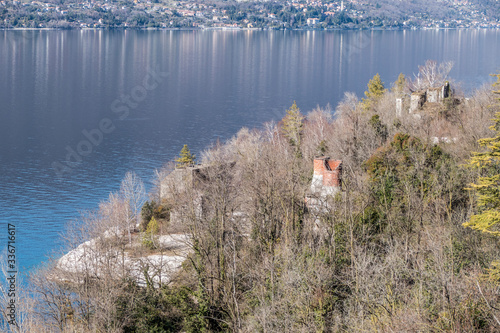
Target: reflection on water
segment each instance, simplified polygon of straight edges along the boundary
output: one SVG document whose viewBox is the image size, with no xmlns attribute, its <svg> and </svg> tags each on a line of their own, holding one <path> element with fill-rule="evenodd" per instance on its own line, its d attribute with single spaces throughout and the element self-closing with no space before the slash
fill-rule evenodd
<svg viewBox="0 0 500 333">
<path fill-rule="evenodd" d="M 304 111 L 317 106 L 336 105 L 346 90 L 361 95 L 369 79 L 378 72 L 386 83 L 393 82 L 401 71 L 410 76 L 424 60 L 456 61 L 452 76 L 464 82 L 464 89 L 469 90 L 490 80 L 488 74 L 500 68 L 495 56 L 500 51 L 498 30 L 387 31 L 283 32 L 237 31 L 88 31 L 0 31 L 0 218 L 2 225 L 17 224 L 21 265 L 28 267 L 38 263 L 61 243 L 59 236 L 68 220 L 75 218 L 80 210 L 92 208 L 111 191 L 116 190 L 124 173 L 132 168 L 147 181 L 152 177 L 153 170 L 174 157 L 186 142 L 196 153 L 219 138 L 229 138 L 242 126 L 258 126 L 263 122 L 282 117 L 286 108 L 295 100 Z M 93 137 L 99 144 L 84 147 L 81 143 L 90 140 L 85 134 L 100 128 L 103 118 L 112 121 L 113 131 Z M 53 167 L 55 163 L 65 163 L 71 151 L 80 149 L 83 156 L 59 177 Z M 155 70 L 169 74 L 154 88 L 144 80 Z M 0 244 L 6 244 L 6 232 L 0 232 Z M 121 107 L 128 108 L 128 115 L 115 111 Z"/>
</svg>

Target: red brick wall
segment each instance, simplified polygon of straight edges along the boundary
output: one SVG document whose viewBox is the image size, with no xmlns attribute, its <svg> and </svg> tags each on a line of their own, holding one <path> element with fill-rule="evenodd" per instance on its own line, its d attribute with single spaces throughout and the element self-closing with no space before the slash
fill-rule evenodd
<svg viewBox="0 0 500 333">
<path fill-rule="evenodd" d="M 342 161 L 336 160 L 331 160 L 327 157 L 322 157 L 314 160 L 314 175 L 323 175 L 323 186 L 328 186 L 339 187 L 341 183 L 341 167 Z"/>
<path fill-rule="evenodd" d="M 320 175 L 324 175 L 323 174 L 325 170 L 325 160 L 323 159 L 315 159 L 314 162 L 314 174 Z"/>
</svg>

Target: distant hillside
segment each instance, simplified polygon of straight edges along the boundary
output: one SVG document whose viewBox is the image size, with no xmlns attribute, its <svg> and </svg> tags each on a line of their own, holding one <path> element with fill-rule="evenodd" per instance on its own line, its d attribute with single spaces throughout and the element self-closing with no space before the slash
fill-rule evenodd
<svg viewBox="0 0 500 333">
<path fill-rule="evenodd" d="M 214 1 L 189 0 L 185 1 L 155 0 L 44 0 L 40 1 L 15 0 L 11 1 L 0 1 L 0 28 L 187 28 L 253 28 L 280 29 L 397 28 L 499 28 L 500 2 L 491 0 L 447 1 L 415 0 L 411 1 L 389 0 L 371 1 L 367 0 L 345 1 L 287 1 L 283 0 L 267 1 Z"/>
</svg>

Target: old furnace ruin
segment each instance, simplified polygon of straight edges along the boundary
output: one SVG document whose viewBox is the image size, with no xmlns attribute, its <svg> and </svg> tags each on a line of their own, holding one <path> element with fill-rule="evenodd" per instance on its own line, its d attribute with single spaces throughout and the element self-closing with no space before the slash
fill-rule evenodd
<svg viewBox="0 0 500 333">
<path fill-rule="evenodd" d="M 328 157 L 319 157 L 314 159 L 314 172 L 311 185 L 311 192 L 320 196 L 332 195 L 339 191 L 341 186 L 342 161 L 338 160 L 332 160 Z"/>
<path fill-rule="evenodd" d="M 430 87 L 424 90 L 415 91 L 411 93 L 409 97 L 402 97 L 396 98 L 396 112 L 397 116 L 401 116 L 403 112 L 404 107 L 405 103 L 409 114 L 415 114 L 421 111 L 430 110 L 437 106 L 443 105 L 446 99 L 452 97 L 453 91 L 450 86 L 450 85 L 447 81 L 444 85 L 437 87 Z M 409 109 L 408 106 L 408 99 L 409 101 Z"/>
<path fill-rule="evenodd" d="M 341 190 L 342 178 L 342 161 L 338 160 L 334 160 L 324 156 L 322 157 L 318 157 L 314 159 L 314 171 L 309 193 L 306 198 L 306 203 L 309 210 L 313 212 L 323 211 L 323 208 L 328 208 L 328 197 L 333 196 Z"/>
</svg>

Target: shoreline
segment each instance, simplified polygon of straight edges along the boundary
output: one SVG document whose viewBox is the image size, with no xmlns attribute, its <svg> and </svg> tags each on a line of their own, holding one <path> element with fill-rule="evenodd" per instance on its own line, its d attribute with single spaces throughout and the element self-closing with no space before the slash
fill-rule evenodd
<svg viewBox="0 0 500 333">
<path fill-rule="evenodd" d="M 9 28 L 1 27 L 0 31 L 61 31 L 65 30 L 69 31 L 73 31 L 77 30 L 82 31 L 90 30 L 97 31 L 112 31 L 117 30 L 124 31 L 128 30 L 143 31 L 202 31 L 206 30 L 223 31 L 319 31 L 397 31 L 448 30 L 499 30 L 500 27 L 465 27 L 451 28 L 447 27 L 443 28 L 437 27 L 388 28 L 347 28 L 313 29 L 315 28 L 308 29 L 304 28 L 298 29 L 282 29 L 260 28 L 230 27 L 215 27 L 189 28 L 185 27 L 181 28 L 150 28 L 112 27 L 69 27 L 63 28 L 59 27 L 49 28 L 21 28 L 15 27 Z"/>
</svg>

